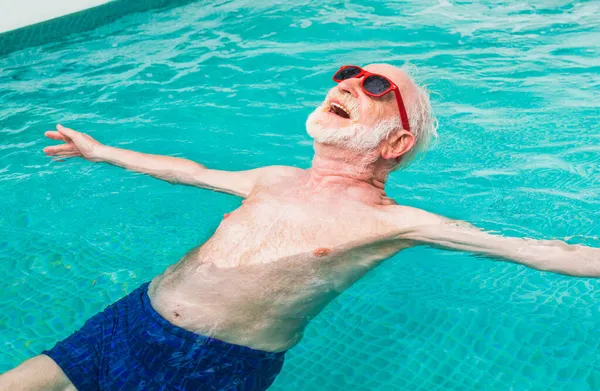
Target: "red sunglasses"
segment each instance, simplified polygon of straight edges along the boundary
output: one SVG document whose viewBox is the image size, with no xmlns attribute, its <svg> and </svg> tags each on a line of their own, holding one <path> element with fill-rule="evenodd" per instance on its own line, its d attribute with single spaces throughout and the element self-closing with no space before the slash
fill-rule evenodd
<svg viewBox="0 0 600 391">
<path fill-rule="evenodd" d="M 375 97 L 380 97 L 391 91 L 393 91 L 395 95 L 398 107 L 403 128 L 410 132 L 409 123 L 407 113 L 398 87 L 391 80 L 384 76 L 377 74 L 371 73 L 358 66 L 353 66 L 343 66 L 337 71 L 333 77 L 333 80 L 338 83 L 351 78 L 358 78 L 363 77 L 361 84 L 361 88 L 367 95 Z"/>
</svg>

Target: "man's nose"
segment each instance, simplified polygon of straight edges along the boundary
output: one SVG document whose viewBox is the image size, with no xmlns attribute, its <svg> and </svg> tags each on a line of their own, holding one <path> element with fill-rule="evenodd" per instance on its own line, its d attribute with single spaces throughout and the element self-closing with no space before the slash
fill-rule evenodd
<svg viewBox="0 0 600 391">
<path fill-rule="evenodd" d="M 349 78 L 339 82 L 337 86 L 339 90 L 342 94 L 351 94 L 354 98 L 358 98 L 359 88 L 360 90 L 360 84 L 361 78 Z"/>
</svg>

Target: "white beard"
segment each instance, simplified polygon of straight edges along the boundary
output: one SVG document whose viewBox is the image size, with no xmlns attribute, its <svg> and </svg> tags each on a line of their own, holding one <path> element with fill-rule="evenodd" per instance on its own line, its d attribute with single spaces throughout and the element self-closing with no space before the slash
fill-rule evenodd
<svg viewBox="0 0 600 391">
<path fill-rule="evenodd" d="M 400 127 L 400 123 L 397 118 L 391 119 L 380 120 L 370 127 L 363 125 L 353 121 L 350 125 L 340 128 L 331 126 L 331 121 L 327 121 L 328 115 L 322 105 L 310 114 L 306 122 L 307 133 L 316 141 L 322 144 L 328 144 L 360 152 L 372 151 L 378 147 L 380 143 L 390 135 L 392 131 Z"/>
</svg>

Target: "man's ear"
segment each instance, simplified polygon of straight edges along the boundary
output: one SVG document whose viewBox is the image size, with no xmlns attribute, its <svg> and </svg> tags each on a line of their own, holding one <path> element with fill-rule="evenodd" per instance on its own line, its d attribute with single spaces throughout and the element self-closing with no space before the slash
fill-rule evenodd
<svg viewBox="0 0 600 391">
<path fill-rule="evenodd" d="M 401 130 L 392 134 L 388 139 L 383 148 L 381 152 L 381 156 L 385 159 L 393 159 L 398 160 L 413 148 L 415 141 L 414 135 L 406 130 Z"/>
</svg>

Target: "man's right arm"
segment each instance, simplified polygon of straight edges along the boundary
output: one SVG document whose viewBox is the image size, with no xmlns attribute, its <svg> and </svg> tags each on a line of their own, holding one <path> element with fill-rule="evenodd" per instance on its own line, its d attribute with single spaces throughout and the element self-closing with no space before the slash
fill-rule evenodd
<svg viewBox="0 0 600 391">
<path fill-rule="evenodd" d="M 173 183 L 184 184 L 246 197 L 250 194 L 259 180 L 265 176 L 279 175 L 295 168 L 280 166 L 273 166 L 241 171 L 225 171 L 209 169 L 198 163 L 182 158 L 148 154 L 103 145 L 88 135 L 57 125 L 57 132 L 52 131 L 46 132 L 46 136 L 51 139 L 64 141 L 64 144 L 47 147 L 43 150 L 48 155 L 60 157 L 81 157 L 94 162 L 104 162 L 145 174 Z"/>
</svg>

